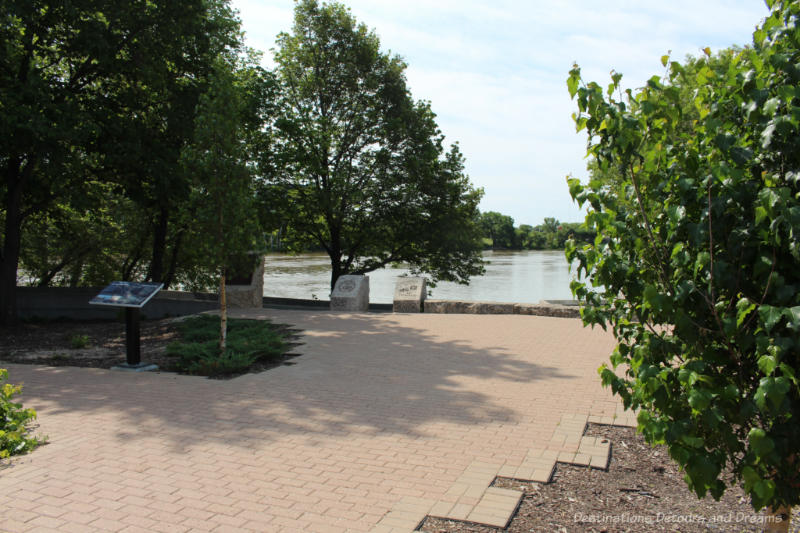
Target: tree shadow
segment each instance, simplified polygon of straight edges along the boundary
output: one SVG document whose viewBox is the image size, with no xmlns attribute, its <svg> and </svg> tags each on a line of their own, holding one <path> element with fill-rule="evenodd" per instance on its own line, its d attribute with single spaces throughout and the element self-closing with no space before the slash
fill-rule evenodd
<svg viewBox="0 0 800 533">
<path fill-rule="evenodd" d="M 514 354 L 506 347 L 477 348 L 464 341 L 443 339 L 433 332 L 401 325 L 378 314 L 336 315 L 324 312 L 303 313 L 301 345 L 292 351 L 302 354 L 292 360 L 295 364 L 224 381 L 172 374 L 138 374 L 94 369 L 14 365 L 12 382 L 25 381 L 25 405 L 42 410 L 41 417 L 69 417 L 100 416 L 112 422 L 109 427 L 125 426 L 125 430 L 114 430 L 114 437 L 125 441 L 158 438 L 173 450 L 183 452 L 197 447 L 217 445 L 256 448 L 291 435 L 311 445 L 322 445 L 329 437 L 356 436 L 425 438 L 428 424 L 450 424 L 465 426 L 519 422 L 519 412 L 501 402 L 522 387 L 535 387 L 539 380 L 563 379 L 565 388 L 576 375 L 568 372 L 565 366 L 548 366 L 534 362 L 531 354 Z M 287 313 L 285 317 L 274 311 L 265 314 L 279 322 L 294 324 L 293 319 L 302 315 Z"/>
</svg>

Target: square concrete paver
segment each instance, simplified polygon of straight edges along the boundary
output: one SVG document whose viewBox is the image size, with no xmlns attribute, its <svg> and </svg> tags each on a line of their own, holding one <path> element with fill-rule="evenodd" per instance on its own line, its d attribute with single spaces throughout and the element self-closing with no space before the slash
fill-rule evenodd
<svg viewBox="0 0 800 533">
<path fill-rule="evenodd" d="M 23 403 L 39 412 L 40 431 L 51 443 L 0 470 L 0 531 L 21 532 L 54 529 L 65 531 L 187 531 L 354 532 L 407 527 L 417 517 L 451 506 L 447 513 L 467 511 L 465 518 L 499 518 L 514 498 L 486 488 L 492 477 L 524 466 L 544 477 L 550 457 L 529 457 L 530 450 L 554 451 L 553 436 L 564 436 L 559 446 L 580 446 L 565 429 L 593 417 L 599 420 L 620 416 L 619 402 L 601 387 L 596 369 L 613 349 L 613 337 L 599 330 L 584 329 L 579 320 L 515 315 L 341 314 L 264 309 L 240 314 L 294 325 L 304 331 L 295 364 L 225 381 L 162 373 L 139 374 L 79 368 L 8 365 L 11 382 L 24 384 Z M 561 425 L 564 414 L 579 417 Z"/>
</svg>

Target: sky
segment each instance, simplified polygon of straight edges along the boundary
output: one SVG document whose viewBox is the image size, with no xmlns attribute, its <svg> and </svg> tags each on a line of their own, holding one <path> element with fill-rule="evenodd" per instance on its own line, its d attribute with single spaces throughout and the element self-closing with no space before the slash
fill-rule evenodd
<svg viewBox="0 0 800 533">
<path fill-rule="evenodd" d="M 586 136 L 576 133 L 571 116 L 578 109 L 566 90 L 566 80 L 573 63 L 580 65 L 584 80 L 608 84 L 611 69 L 623 74 L 622 87 L 636 89 L 653 75 L 663 75 L 660 56 L 670 53 L 673 59 L 683 60 L 687 54 L 700 55 L 706 46 L 715 51 L 733 45 L 751 44 L 753 30 L 769 12 L 761 0 L 604 0 L 345 0 L 353 15 L 379 35 L 382 50 L 402 57 L 408 65 L 406 76 L 412 97 L 429 101 L 448 145 L 457 141 L 466 160 L 466 171 L 475 186 L 485 189 L 480 211 L 497 211 L 513 217 L 516 224 L 538 225 L 548 216 L 568 223 L 583 220 L 583 214 L 567 193 L 566 176 L 586 178 Z M 292 30 L 294 1 L 290 0 L 232 0 L 233 7 L 239 11 L 247 45 L 264 52 L 264 66 L 271 67 L 276 34 Z"/>
</svg>

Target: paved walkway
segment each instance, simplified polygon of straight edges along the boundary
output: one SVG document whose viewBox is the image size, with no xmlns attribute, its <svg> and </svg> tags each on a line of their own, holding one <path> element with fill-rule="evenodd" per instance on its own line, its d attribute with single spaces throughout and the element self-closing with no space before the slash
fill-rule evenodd
<svg viewBox="0 0 800 533">
<path fill-rule="evenodd" d="M 567 452 L 578 458 L 578 443 L 568 433 L 589 419 L 606 420 L 620 412 L 618 401 L 600 386 L 596 370 L 612 350 L 613 338 L 601 330 L 584 329 L 579 320 L 515 315 L 442 315 L 342 314 L 264 309 L 245 314 L 295 325 L 305 330 L 296 364 L 226 381 L 159 373 L 137 374 L 90 369 L 8 365 L 12 383 L 24 383 L 24 404 L 38 410 L 42 430 L 52 442 L 0 471 L 0 530 L 11 532 L 44 531 L 180 532 L 185 531 L 333 532 L 408 531 L 407 521 L 431 510 L 498 515 L 514 495 L 470 488 L 498 472 L 510 474 L 544 468 L 541 458 Z"/>
</svg>

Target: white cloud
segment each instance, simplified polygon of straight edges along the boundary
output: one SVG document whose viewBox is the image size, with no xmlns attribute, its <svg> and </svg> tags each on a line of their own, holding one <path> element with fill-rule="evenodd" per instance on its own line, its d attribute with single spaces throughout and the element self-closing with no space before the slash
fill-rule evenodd
<svg viewBox="0 0 800 533">
<path fill-rule="evenodd" d="M 345 2 L 359 21 L 376 30 L 384 48 L 403 57 L 408 64 L 407 78 L 414 97 L 429 100 L 448 141 L 459 141 L 473 182 L 487 191 L 481 209 L 499 211 L 513 216 L 517 223 L 536 224 L 549 215 L 564 221 L 581 219 L 580 211 L 571 203 L 564 180 L 566 174 L 585 175 L 585 137 L 576 134 L 570 117 L 576 107 L 567 94 L 565 80 L 574 60 L 580 65 L 585 78 L 606 84 L 611 69 L 624 73 L 623 84 L 636 88 L 652 75 L 664 72 L 658 59 L 670 49 L 674 58 L 681 59 L 688 53 L 697 55 L 705 45 L 715 49 L 750 43 L 752 31 L 768 11 L 761 2 L 750 0 L 673 0 L 667 3 L 642 0 L 572 0 L 568 1 L 520 0 L 415 0 L 395 1 L 355 0 Z M 291 30 L 293 4 L 292 0 L 234 0 L 233 5 L 240 10 L 249 45 L 264 50 L 270 59 L 276 33 Z"/>
</svg>

